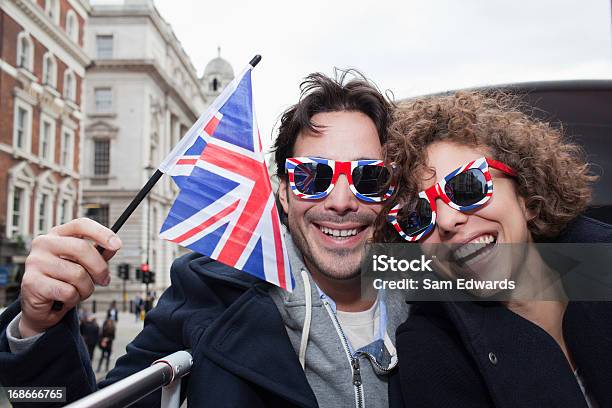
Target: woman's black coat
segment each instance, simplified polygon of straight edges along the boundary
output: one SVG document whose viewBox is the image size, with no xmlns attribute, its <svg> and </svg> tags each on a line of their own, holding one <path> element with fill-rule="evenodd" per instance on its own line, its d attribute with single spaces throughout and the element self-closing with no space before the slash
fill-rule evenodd
<svg viewBox="0 0 612 408">
<path fill-rule="evenodd" d="M 439 407 L 466 408 L 492 407 L 503 408 L 587 408 L 586 402 L 570 366 L 556 341 L 541 328 L 497 303 L 489 302 L 421 302 L 411 307 L 411 317 L 397 329 L 397 346 L 399 361 L 399 371 L 390 381 L 391 401 L 410 408 L 435 408 Z M 601 408 L 612 407 L 612 302 L 570 302 L 563 319 L 563 333 L 568 347 L 587 388 Z M 580 231 L 567 230 L 560 240 L 571 243 L 574 236 L 591 236 L 590 242 L 612 242 L 612 227 L 581 216 Z"/>
</svg>

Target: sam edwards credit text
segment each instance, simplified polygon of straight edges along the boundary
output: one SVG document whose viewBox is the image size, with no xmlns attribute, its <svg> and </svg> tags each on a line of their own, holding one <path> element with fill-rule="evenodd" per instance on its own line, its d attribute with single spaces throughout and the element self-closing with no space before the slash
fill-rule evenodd
<svg viewBox="0 0 612 408">
<path fill-rule="evenodd" d="M 515 281 L 507 279 L 501 280 L 485 280 L 467 279 L 459 278 L 455 280 L 437 280 L 426 278 L 422 280 L 410 278 L 406 278 L 397 280 L 387 280 L 378 278 L 373 280 L 373 285 L 375 289 L 406 290 L 417 290 L 421 289 L 428 290 L 514 290 L 516 286 Z"/>
</svg>

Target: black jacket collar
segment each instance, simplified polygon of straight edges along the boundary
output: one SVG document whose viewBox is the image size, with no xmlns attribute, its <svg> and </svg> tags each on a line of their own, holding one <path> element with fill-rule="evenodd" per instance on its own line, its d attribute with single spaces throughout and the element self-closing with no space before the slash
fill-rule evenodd
<svg viewBox="0 0 612 408">
<path fill-rule="evenodd" d="M 206 257 L 202 257 L 191 262 L 190 267 L 194 270 L 219 284 L 228 285 L 239 290 L 233 299 L 227 299 L 229 307 L 207 327 L 194 347 L 194 357 L 200 353 L 229 371 L 274 393 L 300 406 L 309 407 L 317 407 L 316 398 L 299 363 L 295 352 L 286 333 L 279 311 L 267 292 L 269 284 L 247 274 L 214 261 Z"/>
</svg>

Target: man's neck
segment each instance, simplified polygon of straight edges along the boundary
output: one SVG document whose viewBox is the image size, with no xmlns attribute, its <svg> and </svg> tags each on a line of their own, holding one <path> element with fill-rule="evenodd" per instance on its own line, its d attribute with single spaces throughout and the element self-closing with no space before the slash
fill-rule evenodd
<svg viewBox="0 0 612 408">
<path fill-rule="evenodd" d="M 312 277 L 320 289 L 335 302 L 337 310 L 348 312 L 358 312 L 368 310 L 373 304 L 376 298 L 376 293 L 369 293 L 367 296 L 362 293 L 360 274 L 354 278 L 342 280 L 330 278 L 322 274 L 317 269 L 307 265 Z"/>
</svg>

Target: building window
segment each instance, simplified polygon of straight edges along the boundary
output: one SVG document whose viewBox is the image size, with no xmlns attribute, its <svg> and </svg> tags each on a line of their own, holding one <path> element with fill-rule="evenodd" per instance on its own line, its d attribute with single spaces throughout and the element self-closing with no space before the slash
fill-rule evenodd
<svg viewBox="0 0 612 408">
<path fill-rule="evenodd" d="M 112 108 L 112 92 L 111 88 L 95 88 L 94 92 L 95 100 L 95 110 L 98 112 L 110 112 Z"/>
<path fill-rule="evenodd" d="M 21 107 L 17 107 L 16 133 L 17 134 L 16 143 L 16 147 L 20 149 L 24 149 L 25 147 L 26 128 L 28 120 L 28 112 Z"/>
<path fill-rule="evenodd" d="M 45 12 L 51 19 L 53 21 L 57 24 L 59 24 L 59 17 L 60 12 L 59 7 L 59 0 L 45 0 L 45 9 L 44 7 Z"/>
<path fill-rule="evenodd" d="M 154 132 L 151 138 L 150 147 L 150 164 L 154 166 L 157 166 L 158 162 L 158 150 L 159 140 L 158 136 L 156 132 Z"/>
<path fill-rule="evenodd" d="M 38 214 L 38 233 L 44 233 L 48 230 L 49 216 L 49 195 L 43 193 L 40 197 L 39 203 Z"/>
<path fill-rule="evenodd" d="M 73 154 L 74 136 L 74 132 L 65 128 L 62 132 L 61 146 L 60 159 L 60 163 L 62 167 L 72 170 L 73 164 Z"/>
<path fill-rule="evenodd" d="M 94 175 L 101 176 L 108 175 L 110 170 L 110 140 L 106 139 L 99 139 L 94 141 Z"/>
<path fill-rule="evenodd" d="M 73 42 L 78 43 L 79 34 L 79 30 L 78 21 L 75 12 L 72 10 L 68 10 L 66 18 L 66 32 L 69 37 Z"/>
<path fill-rule="evenodd" d="M 54 151 L 55 141 L 55 121 L 42 114 L 41 117 L 40 140 L 39 151 L 39 157 L 43 160 L 49 162 L 53 162 Z"/>
<path fill-rule="evenodd" d="M 18 35 L 17 52 L 17 66 L 28 70 L 33 72 L 33 57 L 34 49 L 32 41 L 30 37 L 24 31 Z"/>
<path fill-rule="evenodd" d="M 23 226 L 24 204 L 24 189 L 19 187 L 15 187 L 13 193 L 13 200 L 12 221 L 11 232 L 13 236 L 20 233 L 24 230 Z"/>
<path fill-rule="evenodd" d="M 211 83 L 211 87 L 210 87 L 213 92 L 216 92 L 218 90 L 220 85 L 218 79 L 214 77 Z"/>
<path fill-rule="evenodd" d="M 54 88 L 56 87 L 57 77 L 57 66 L 54 58 L 49 52 L 43 58 L 43 84 L 48 85 Z"/>
<path fill-rule="evenodd" d="M 99 59 L 109 59 L 113 58 L 113 35 L 96 35 L 96 57 Z"/>
<path fill-rule="evenodd" d="M 67 199 L 62 199 L 60 205 L 59 224 L 64 224 L 69 221 L 72 217 L 69 217 L 70 213 L 69 206 L 69 200 Z"/>
<path fill-rule="evenodd" d="M 63 95 L 65 99 L 75 103 L 76 100 L 76 81 L 74 73 L 70 70 L 66 70 L 64 74 Z"/>
<path fill-rule="evenodd" d="M 13 145 L 16 149 L 25 152 L 29 152 L 30 149 L 32 114 L 32 110 L 30 106 L 16 99 L 15 101 L 14 126 Z"/>
<path fill-rule="evenodd" d="M 90 204 L 85 206 L 86 210 L 85 216 L 105 226 L 109 226 L 109 208 L 108 204 Z"/>
</svg>

